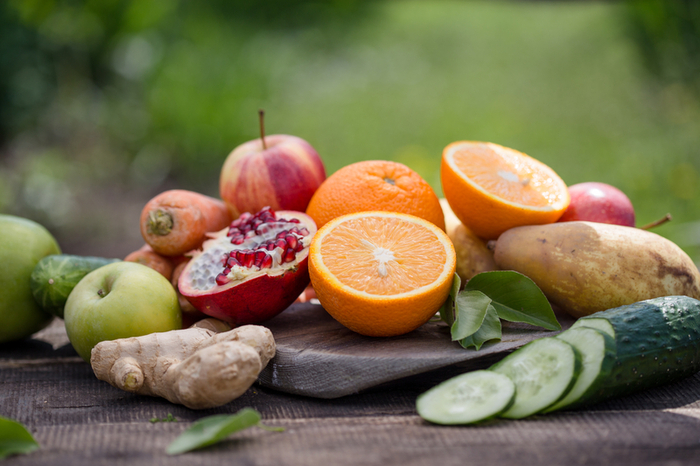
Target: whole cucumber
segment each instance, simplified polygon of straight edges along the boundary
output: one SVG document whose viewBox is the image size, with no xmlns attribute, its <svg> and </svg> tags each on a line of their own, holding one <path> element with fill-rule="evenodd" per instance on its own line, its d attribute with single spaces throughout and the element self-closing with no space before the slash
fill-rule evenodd
<svg viewBox="0 0 700 466">
<path fill-rule="evenodd" d="M 700 371 L 700 301 L 687 296 L 671 296 L 647 300 L 607 310 L 579 319 L 571 328 L 584 327 L 596 328 L 609 334 L 615 341 L 616 354 L 614 364 L 608 377 L 596 382 L 593 395 L 586 400 L 586 405 L 616 396 L 620 396 L 679 380 Z"/>
<path fill-rule="evenodd" d="M 44 310 L 58 317 L 63 318 L 65 303 L 70 293 L 80 280 L 90 272 L 100 267 L 120 260 L 98 257 L 73 255 L 65 254 L 57 254 L 44 257 L 38 262 L 30 276 L 30 287 L 35 300 Z"/>
</svg>

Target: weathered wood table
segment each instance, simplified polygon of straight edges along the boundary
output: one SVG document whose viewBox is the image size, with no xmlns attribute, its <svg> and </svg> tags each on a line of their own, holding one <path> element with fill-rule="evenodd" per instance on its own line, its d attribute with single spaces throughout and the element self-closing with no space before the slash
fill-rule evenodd
<svg viewBox="0 0 700 466">
<path fill-rule="evenodd" d="M 415 414 L 415 397 L 448 376 L 446 369 L 432 370 L 330 400 L 286 393 L 256 384 L 240 398 L 221 408 L 197 412 L 156 398 L 131 395 L 96 379 L 89 365 L 82 361 L 68 343 L 62 323 L 58 320 L 32 339 L 19 343 L 0 345 L 0 414 L 25 424 L 41 445 L 41 449 L 28 455 L 10 457 L 3 462 L 8 465 L 100 465 L 105 464 L 158 465 L 236 464 L 247 465 L 464 465 L 492 466 L 555 465 L 700 465 L 700 374 L 674 384 L 577 411 L 553 413 L 521 420 L 502 420 L 476 426 L 443 427 L 429 424 Z M 171 457 L 165 454 L 165 447 L 195 420 L 209 415 L 234 412 L 249 406 L 259 410 L 266 425 L 283 427 L 285 432 L 271 432 L 256 427 L 232 435 L 230 439 L 203 450 Z M 170 413 L 178 422 L 150 422 L 154 418 L 165 419 Z"/>
</svg>

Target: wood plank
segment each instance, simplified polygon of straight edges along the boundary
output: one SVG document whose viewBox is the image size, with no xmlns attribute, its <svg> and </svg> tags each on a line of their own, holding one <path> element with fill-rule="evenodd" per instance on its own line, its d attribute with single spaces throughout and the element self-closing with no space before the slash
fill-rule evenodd
<svg viewBox="0 0 700 466">
<path fill-rule="evenodd" d="M 443 427 L 422 421 L 415 413 L 415 398 L 433 382 L 424 374 L 396 381 L 390 390 L 380 385 L 356 394 L 334 399 L 304 397 L 255 386 L 234 402 L 213 410 L 193 411 L 158 398 L 129 394 L 96 379 L 87 363 L 70 360 L 71 352 L 58 339 L 56 349 L 41 342 L 35 356 L 42 360 L 32 365 L 32 358 L 24 358 L 25 365 L 0 367 L 0 414 L 23 422 L 41 443 L 41 451 L 4 460 L 7 465 L 105 465 L 123 462 L 135 466 L 207 464 L 303 465 L 421 465 L 498 466 L 556 464 L 612 465 L 631 464 L 642 466 L 698 464 L 700 455 L 700 373 L 679 382 L 577 411 L 553 413 L 521 420 L 497 420 L 483 425 Z M 287 429 L 279 434 L 255 428 L 232 435 L 229 440 L 205 450 L 174 457 L 166 456 L 164 448 L 195 420 L 213 414 L 235 412 L 246 406 L 260 411 L 266 424 Z M 0 348 L 0 361 L 22 360 L 21 351 L 38 346 L 30 340 L 18 346 Z M 150 423 L 152 417 L 164 418 L 171 412 L 179 423 Z"/>
<path fill-rule="evenodd" d="M 646 466 L 668 464 L 690 465 L 700 463 L 700 441 L 697 435 L 700 421 L 671 413 L 655 412 L 633 412 L 629 413 L 566 413 L 519 421 L 500 421 L 485 425 L 447 428 L 428 424 L 414 415 L 349 418 L 297 419 L 267 419 L 266 424 L 285 428 L 285 432 L 269 432 L 255 427 L 235 434 L 228 440 L 204 450 L 171 457 L 164 453 L 166 446 L 190 425 L 186 422 L 168 423 L 75 424 L 66 426 L 45 426 L 33 430 L 42 447 L 40 451 L 8 461 L 12 465 L 88 466 L 126 462 L 131 466 L 241 464 L 264 466 L 293 465 L 321 466 L 328 465 L 416 465 L 495 466 L 564 465 L 568 464 L 601 465 L 633 464 Z"/>
<path fill-rule="evenodd" d="M 488 366 L 524 344 L 537 338 L 557 334 L 531 325 L 503 322 L 503 337 L 500 343 L 484 345 L 480 350 L 466 349 L 451 341 L 448 328 L 444 323 L 431 322 L 408 334 L 390 338 L 365 337 L 347 329 L 332 318 L 320 305 L 306 303 L 294 305 L 264 325 L 272 330 L 277 344 L 277 354 L 259 376 L 260 385 L 288 393 L 330 399 L 344 396 L 420 374 L 437 371 L 458 373 Z M 573 324 L 573 319 L 561 313 L 558 318 L 564 329 Z"/>
</svg>

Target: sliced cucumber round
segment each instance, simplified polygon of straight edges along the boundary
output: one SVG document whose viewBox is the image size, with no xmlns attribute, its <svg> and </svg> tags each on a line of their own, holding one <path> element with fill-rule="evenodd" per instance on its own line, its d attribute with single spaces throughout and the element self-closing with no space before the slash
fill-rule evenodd
<svg viewBox="0 0 700 466">
<path fill-rule="evenodd" d="M 512 380 L 506 376 L 495 372 L 484 370 L 480 370 L 459 375 L 439 384 L 418 397 L 416 405 L 418 413 L 425 420 L 439 424 L 471 424 L 495 417 L 510 407 L 515 397 L 515 386 Z"/>
<path fill-rule="evenodd" d="M 576 327 L 561 333 L 555 337 L 570 343 L 581 355 L 582 361 L 582 369 L 570 391 L 559 401 L 544 411 L 549 412 L 569 407 L 574 407 L 584 403 L 610 375 L 615 363 L 615 343 L 613 338 L 599 329 L 582 327 Z"/>
<path fill-rule="evenodd" d="M 539 412 L 560 400 L 572 387 L 581 369 L 581 357 L 573 346 L 563 340 L 554 338 L 543 338 L 531 342 L 520 348 L 489 369 L 495 372 L 508 376 L 515 383 L 516 393 L 513 405 L 499 416 L 507 418 L 519 419 Z"/>
</svg>

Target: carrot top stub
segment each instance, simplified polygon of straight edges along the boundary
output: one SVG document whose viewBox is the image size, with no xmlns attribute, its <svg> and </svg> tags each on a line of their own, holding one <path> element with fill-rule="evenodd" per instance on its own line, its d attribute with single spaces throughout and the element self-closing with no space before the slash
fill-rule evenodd
<svg viewBox="0 0 700 466">
<path fill-rule="evenodd" d="M 169 190 L 158 195 L 149 201 L 142 211 L 140 225 L 143 238 L 157 253 L 167 256 L 174 256 L 181 255 L 201 246 L 206 237 L 206 233 L 220 230 L 228 226 L 233 219 L 228 209 L 223 201 L 195 192 L 184 190 Z"/>
<path fill-rule="evenodd" d="M 147 228 L 148 234 L 159 236 L 164 236 L 169 234 L 172 230 L 174 221 L 172 215 L 168 212 L 162 209 L 158 209 L 148 213 Z"/>
</svg>

